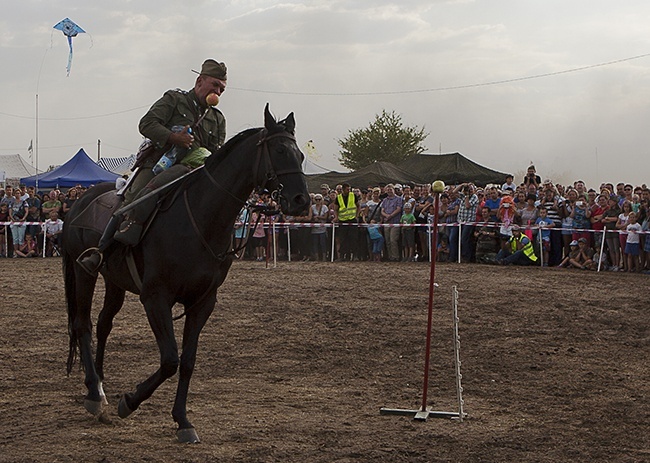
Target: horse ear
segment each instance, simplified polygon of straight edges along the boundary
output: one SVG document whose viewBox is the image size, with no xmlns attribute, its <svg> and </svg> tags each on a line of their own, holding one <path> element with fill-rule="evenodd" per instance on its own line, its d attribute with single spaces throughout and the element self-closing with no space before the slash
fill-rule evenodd
<svg viewBox="0 0 650 463">
<path fill-rule="evenodd" d="M 285 125 L 288 132 L 292 134 L 294 134 L 295 128 L 295 121 L 294 114 L 292 111 L 287 117 L 284 122 Z"/>
<path fill-rule="evenodd" d="M 265 123 L 265 128 L 267 129 L 271 129 L 277 125 L 277 123 L 274 117 L 271 113 L 269 109 L 269 103 L 267 103 L 265 107 L 264 113 Z"/>
</svg>

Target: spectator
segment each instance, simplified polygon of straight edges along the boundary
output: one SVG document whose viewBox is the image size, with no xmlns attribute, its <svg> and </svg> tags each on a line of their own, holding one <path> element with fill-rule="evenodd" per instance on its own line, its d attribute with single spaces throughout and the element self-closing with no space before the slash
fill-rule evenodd
<svg viewBox="0 0 650 463">
<path fill-rule="evenodd" d="M 63 221 L 59 219 L 57 211 L 51 211 L 49 219 L 45 221 L 46 247 L 45 251 L 45 255 L 49 257 L 53 256 L 53 252 L 55 247 L 60 245 L 60 239 L 63 229 Z"/>
<path fill-rule="evenodd" d="M 508 246 L 504 249 L 500 250 L 497 256 L 497 262 L 503 265 L 513 264 L 514 265 L 532 265 L 536 263 L 538 259 L 534 252 L 532 242 L 521 232 L 521 228 L 517 225 L 512 228 L 512 236 L 508 242 Z"/>
<path fill-rule="evenodd" d="M 458 219 L 458 211 L 460 207 L 460 199 L 458 194 L 454 188 L 451 188 L 448 192 L 448 201 L 446 210 L 443 215 L 446 226 L 446 235 L 448 236 L 449 250 L 449 262 L 454 262 L 458 261 L 458 252 L 459 248 L 458 239 L 459 234 Z M 441 196 L 441 201 L 445 194 L 444 192 Z"/>
<path fill-rule="evenodd" d="M 427 211 L 434 200 L 433 196 L 430 193 L 428 185 L 426 186 L 415 186 L 413 189 L 413 197 L 415 201 L 415 205 L 414 214 L 416 218 L 416 223 L 418 224 L 416 238 L 416 250 L 419 262 L 428 260 L 429 245 L 428 240 Z M 442 212 L 446 211 L 440 206 Z"/>
<path fill-rule="evenodd" d="M 15 199 L 13 188 L 10 184 L 5 187 L 4 194 L 0 196 L 0 204 L 6 204 L 9 209 L 13 203 Z"/>
<path fill-rule="evenodd" d="M 650 233 L 650 214 L 646 214 L 645 218 L 642 224 L 642 231 L 647 234 L 641 236 L 645 239 L 643 247 L 644 256 L 644 260 L 645 266 L 641 269 L 646 273 L 650 273 L 650 236 L 646 233 Z"/>
<path fill-rule="evenodd" d="M 633 211 L 628 214 L 628 222 L 626 226 L 627 235 L 626 242 L 625 253 L 627 257 L 627 272 L 639 272 L 639 257 L 640 253 L 639 244 L 639 232 L 642 232 L 642 226 L 637 221 L 637 214 Z"/>
<path fill-rule="evenodd" d="M 629 221 L 629 216 L 632 212 L 631 208 L 631 204 L 629 201 L 625 200 L 622 205 L 622 210 L 618 217 L 618 219 L 616 223 L 616 227 L 619 231 L 619 238 L 620 248 L 623 254 L 622 261 L 621 269 L 627 270 L 628 257 L 626 252 L 627 234 L 626 228 Z"/>
<path fill-rule="evenodd" d="M 357 218 L 359 214 L 359 207 L 357 199 L 351 191 L 350 185 L 347 183 L 341 184 L 341 193 L 337 195 L 335 204 L 334 205 L 335 217 L 334 221 L 342 226 L 336 228 L 339 237 L 340 249 L 339 259 L 344 261 L 353 260 L 353 251 L 356 247 L 356 231 L 354 226 L 357 222 Z"/>
<path fill-rule="evenodd" d="M 505 179 L 505 183 L 502 185 L 501 189 L 502 191 L 509 190 L 514 194 L 516 190 L 516 187 L 514 183 L 513 184 L 514 179 L 513 175 L 509 174 L 507 174 Z"/>
<path fill-rule="evenodd" d="M 603 215 L 602 221 L 604 225 L 604 229 L 606 234 L 606 241 L 611 269 L 613 271 L 618 271 L 621 265 L 621 247 L 616 225 L 621 211 L 618 205 L 618 197 L 615 195 L 611 195 L 608 199 L 608 206 Z"/>
<path fill-rule="evenodd" d="M 411 262 L 415 261 L 414 255 L 415 245 L 415 229 L 412 225 L 416 224 L 416 219 L 412 212 L 413 206 L 411 202 L 406 202 L 403 207 L 403 213 L 400 218 L 400 224 L 405 226 L 402 230 L 402 247 L 404 256 L 402 260 L 405 262 Z"/>
<path fill-rule="evenodd" d="M 603 220 L 608 206 L 607 197 L 604 195 L 598 195 L 592 207 L 590 207 L 591 216 L 590 220 L 591 224 L 591 228 L 595 231 L 593 239 L 594 245 L 597 250 L 601 248 L 603 237 L 603 231 L 605 227 Z"/>
<path fill-rule="evenodd" d="M 531 225 L 535 224 L 538 215 L 538 211 L 535 203 L 537 200 L 537 196 L 532 194 L 528 194 L 526 198 L 526 205 L 520 212 L 520 219 L 522 226 L 526 226 L 529 231 Z"/>
<path fill-rule="evenodd" d="M 489 221 L 495 222 L 498 220 L 497 216 L 501 200 L 499 196 L 499 192 L 496 187 L 489 188 L 488 196 L 485 201 L 483 206 L 487 207 L 489 211 L 489 217 L 486 217 L 483 213 L 483 221 Z"/>
<path fill-rule="evenodd" d="M 575 207 L 575 203 L 577 200 L 577 192 L 573 189 L 571 189 L 566 191 L 566 199 L 561 202 L 562 231 L 562 235 L 564 251 L 564 257 L 568 256 L 570 252 L 570 244 L 573 240 L 572 236 L 573 234 L 573 211 Z"/>
<path fill-rule="evenodd" d="M 573 232 L 572 237 L 575 241 L 582 237 L 590 241 L 591 237 L 589 230 L 591 227 L 590 219 L 591 213 L 585 198 L 578 190 L 573 190 L 577 195 L 571 215 L 574 232 Z"/>
<path fill-rule="evenodd" d="M 478 198 L 476 194 L 474 185 L 469 183 L 463 183 L 455 188 L 455 192 L 459 193 L 460 203 L 458 213 L 458 222 L 462 225 L 461 238 L 461 259 L 465 262 L 470 262 L 473 254 L 473 231 L 474 227 L 473 223 L 476 219 L 478 204 Z"/>
<path fill-rule="evenodd" d="M 240 210 L 239 215 L 234 225 L 234 249 L 238 249 L 246 242 L 248 235 L 248 224 L 249 212 L 248 208 L 244 207 Z M 236 256 L 238 259 L 242 259 L 245 253 L 244 250 L 240 250 Z"/>
<path fill-rule="evenodd" d="M 400 260 L 399 249 L 400 227 L 394 226 L 399 224 L 402 208 L 402 198 L 396 195 L 393 184 L 388 184 L 385 189 L 387 196 L 383 201 L 381 213 L 382 223 L 390 226 L 384 228 L 384 236 L 388 253 L 389 260 L 394 262 Z"/>
<path fill-rule="evenodd" d="M 383 249 L 384 243 L 384 238 L 380 231 L 380 227 L 375 219 L 372 219 L 368 228 L 368 233 L 372 248 L 372 260 L 376 262 L 381 262 L 381 253 Z"/>
<path fill-rule="evenodd" d="M 31 234 L 26 234 L 24 240 L 23 244 L 18 247 L 15 251 L 15 256 L 24 258 L 31 257 L 37 257 L 36 243 L 33 238 Z"/>
<path fill-rule="evenodd" d="M 497 215 L 498 223 L 500 223 L 499 234 L 501 245 L 501 250 L 505 251 L 512 236 L 512 229 L 518 220 L 519 216 L 514 204 L 512 197 L 508 196 L 503 196 Z"/>
<path fill-rule="evenodd" d="M 76 189 L 75 188 L 71 188 L 68 192 L 67 196 L 65 196 L 65 200 L 62 204 L 62 208 L 64 217 L 73 205 L 78 199 L 78 193 Z"/>
<path fill-rule="evenodd" d="M 8 251 L 6 247 L 6 243 L 11 243 L 7 234 L 7 225 L 0 225 L 0 257 L 8 257 L 9 255 Z M 0 204 L 0 222 L 9 222 L 10 220 L 8 204 L 4 202 Z"/>
<path fill-rule="evenodd" d="M 490 219 L 491 216 L 489 207 L 485 206 L 483 208 L 483 217 L 489 217 L 474 229 L 474 235 L 476 242 L 476 248 L 475 255 L 477 263 L 488 264 L 496 264 L 496 257 L 500 249 L 500 247 L 497 228 L 494 221 Z"/>
<path fill-rule="evenodd" d="M 265 218 L 262 214 L 261 218 L 259 212 L 253 212 L 251 215 L 251 228 L 253 228 L 253 232 L 251 240 L 256 261 L 264 261 L 266 245 L 266 234 L 264 226 L 265 224 Z"/>
<path fill-rule="evenodd" d="M 22 191 L 18 188 L 14 190 L 14 200 L 9 209 L 10 220 L 14 222 L 10 227 L 12 235 L 14 248 L 14 257 L 16 257 L 16 253 L 20 247 L 24 244 L 25 240 L 26 226 L 24 223 L 29 213 L 29 208 L 27 202 L 22 199 Z"/>
<path fill-rule="evenodd" d="M 577 240 L 578 244 L 578 256 L 574 259 L 570 260 L 571 264 L 576 268 L 584 270 L 595 270 L 597 266 L 593 259 L 594 253 L 593 249 L 589 245 L 587 239 L 582 237 Z"/>
<path fill-rule="evenodd" d="M 328 248 L 327 235 L 327 228 L 323 225 L 327 224 L 329 208 L 322 202 L 324 198 L 322 194 L 316 194 L 314 198 L 314 204 L 311 204 L 309 221 L 320 226 L 311 228 L 312 252 L 312 256 L 313 260 L 325 260 L 327 257 Z"/>
<path fill-rule="evenodd" d="M 574 261 L 578 258 L 579 254 L 578 240 L 572 240 L 569 244 L 570 250 L 569 252 L 558 266 L 559 267 L 575 268 Z"/>
<path fill-rule="evenodd" d="M 42 204 L 42 213 L 47 217 L 49 217 L 50 212 L 55 211 L 59 214 L 62 207 L 61 201 L 58 201 L 56 192 L 52 191 L 49 195 L 49 200 Z"/>
<path fill-rule="evenodd" d="M 548 216 L 546 207 L 543 204 L 538 207 L 538 216 L 534 224 L 539 228 L 539 232 L 541 235 L 541 251 L 543 259 L 543 266 L 549 266 L 550 253 L 551 247 L 551 228 L 555 227 L 555 222 Z"/>
<path fill-rule="evenodd" d="M 562 252 L 563 248 L 562 235 L 562 222 L 560 212 L 559 196 L 555 194 L 555 189 L 551 183 L 550 186 L 544 189 L 542 204 L 546 210 L 548 218 L 553 221 L 553 227 L 550 231 L 550 251 L 547 262 L 548 262 L 549 266 L 557 266 L 562 260 Z"/>
<path fill-rule="evenodd" d="M 527 170 L 527 173 L 525 177 L 523 182 L 525 186 L 531 185 L 532 184 L 536 189 L 542 182 L 541 183 L 541 178 L 540 176 L 536 174 L 536 170 L 534 165 L 530 165 Z"/>
</svg>

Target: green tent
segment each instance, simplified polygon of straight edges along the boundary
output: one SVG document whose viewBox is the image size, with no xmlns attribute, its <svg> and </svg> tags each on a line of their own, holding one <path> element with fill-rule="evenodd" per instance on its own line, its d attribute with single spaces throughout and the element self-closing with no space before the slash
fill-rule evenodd
<svg viewBox="0 0 650 463">
<path fill-rule="evenodd" d="M 426 182 L 420 176 L 407 170 L 398 167 L 388 162 L 382 161 L 378 161 L 354 172 L 342 173 L 332 171 L 327 173 L 308 175 L 306 176 L 308 188 L 312 192 L 320 192 L 320 185 L 324 183 L 333 188 L 338 184 L 348 183 L 353 187 L 364 189 L 368 187 L 376 186 L 380 183 L 400 183 L 405 184 L 414 183 L 418 184 Z"/>
<path fill-rule="evenodd" d="M 505 182 L 506 173 L 500 172 L 483 166 L 472 161 L 461 154 L 456 152 L 448 154 L 428 154 L 424 153 L 411 156 L 398 165 L 402 170 L 415 173 L 424 180 L 425 183 L 431 183 L 436 180 L 441 180 L 450 185 L 471 182 L 483 186 L 491 183 L 500 185 Z"/>
</svg>

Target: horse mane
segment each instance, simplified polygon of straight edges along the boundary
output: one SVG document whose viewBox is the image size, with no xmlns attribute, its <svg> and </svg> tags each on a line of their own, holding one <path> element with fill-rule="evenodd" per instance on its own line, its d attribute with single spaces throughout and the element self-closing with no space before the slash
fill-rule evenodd
<svg viewBox="0 0 650 463">
<path fill-rule="evenodd" d="M 214 153 L 207 158 L 205 162 L 205 168 L 211 168 L 216 166 L 228 156 L 239 142 L 253 134 L 254 132 L 258 132 L 262 130 L 262 128 L 250 128 L 239 133 L 231 138 Z"/>
</svg>

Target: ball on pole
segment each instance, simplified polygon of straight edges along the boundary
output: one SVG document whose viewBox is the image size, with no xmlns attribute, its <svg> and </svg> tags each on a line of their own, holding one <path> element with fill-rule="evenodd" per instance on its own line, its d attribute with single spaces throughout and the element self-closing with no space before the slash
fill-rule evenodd
<svg viewBox="0 0 650 463">
<path fill-rule="evenodd" d="M 432 187 L 432 191 L 435 193 L 440 193 L 444 192 L 445 187 L 445 183 L 441 180 L 437 180 L 433 182 Z"/>
</svg>

